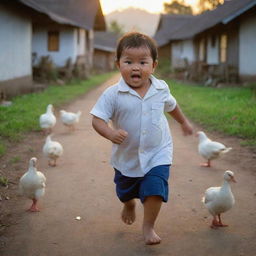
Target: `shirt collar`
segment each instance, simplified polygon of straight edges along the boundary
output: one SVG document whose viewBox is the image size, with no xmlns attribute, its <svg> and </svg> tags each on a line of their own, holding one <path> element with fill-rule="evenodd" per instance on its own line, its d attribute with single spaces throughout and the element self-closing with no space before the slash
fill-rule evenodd
<svg viewBox="0 0 256 256">
<path fill-rule="evenodd" d="M 152 75 L 150 77 L 151 82 L 151 86 L 156 89 L 164 89 L 165 87 L 165 86 L 161 81 L 157 79 Z M 122 77 L 121 77 L 118 83 L 118 90 L 122 92 L 129 92 L 132 88 L 129 87 Z"/>
</svg>

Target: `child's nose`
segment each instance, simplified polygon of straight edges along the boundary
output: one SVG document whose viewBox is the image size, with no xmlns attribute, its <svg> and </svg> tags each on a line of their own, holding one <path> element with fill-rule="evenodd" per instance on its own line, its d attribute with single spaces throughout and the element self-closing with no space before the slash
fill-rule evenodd
<svg viewBox="0 0 256 256">
<path fill-rule="evenodd" d="M 138 70 L 139 69 L 139 65 L 138 64 L 134 64 L 133 66 L 133 70 Z"/>
</svg>

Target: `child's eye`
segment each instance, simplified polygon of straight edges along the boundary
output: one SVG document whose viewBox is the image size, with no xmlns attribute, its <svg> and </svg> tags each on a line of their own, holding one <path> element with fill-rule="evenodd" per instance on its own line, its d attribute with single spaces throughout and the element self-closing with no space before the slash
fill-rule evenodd
<svg viewBox="0 0 256 256">
<path fill-rule="evenodd" d="M 125 61 L 126 64 L 131 64 L 131 61 Z"/>
<path fill-rule="evenodd" d="M 142 66 L 143 65 L 147 63 L 144 61 L 141 62 Z"/>
</svg>

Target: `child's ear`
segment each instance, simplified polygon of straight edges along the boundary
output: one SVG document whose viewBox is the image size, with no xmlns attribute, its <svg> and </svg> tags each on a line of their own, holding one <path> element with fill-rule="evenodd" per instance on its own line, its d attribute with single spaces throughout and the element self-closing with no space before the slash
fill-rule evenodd
<svg viewBox="0 0 256 256">
<path fill-rule="evenodd" d="M 153 73 L 154 71 L 158 64 L 158 63 L 157 59 L 154 63 L 153 61 Z"/>
<path fill-rule="evenodd" d="M 115 64 L 118 69 L 120 68 L 120 65 L 118 60 L 115 60 Z"/>
</svg>

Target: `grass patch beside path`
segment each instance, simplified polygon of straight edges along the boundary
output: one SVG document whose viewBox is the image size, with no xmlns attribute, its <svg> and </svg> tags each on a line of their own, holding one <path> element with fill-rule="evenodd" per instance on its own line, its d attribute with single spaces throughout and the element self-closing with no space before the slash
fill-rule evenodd
<svg viewBox="0 0 256 256">
<path fill-rule="evenodd" d="M 13 104 L 9 107 L 0 106 L 0 156 L 4 154 L 6 150 L 5 140 L 16 142 L 21 140 L 24 132 L 32 131 L 36 131 L 40 130 L 39 123 L 39 116 L 46 111 L 46 106 L 51 103 L 56 107 L 69 102 L 79 96 L 86 93 L 90 89 L 104 82 L 111 77 L 114 73 L 108 73 L 104 74 L 98 75 L 92 77 L 87 80 L 73 82 L 67 85 L 57 86 L 49 86 L 47 89 L 40 93 L 33 93 L 20 96 L 16 97 L 12 99 Z"/>
<path fill-rule="evenodd" d="M 229 135 L 234 135 L 245 140 L 242 144 L 247 145 L 256 146 L 256 101 L 252 94 L 252 91 L 248 88 L 214 88 L 183 84 L 169 80 L 168 82 L 172 93 L 178 101 L 183 111 L 191 120 L 204 126 L 209 130 L 219 131 Z"/>
</svg>

